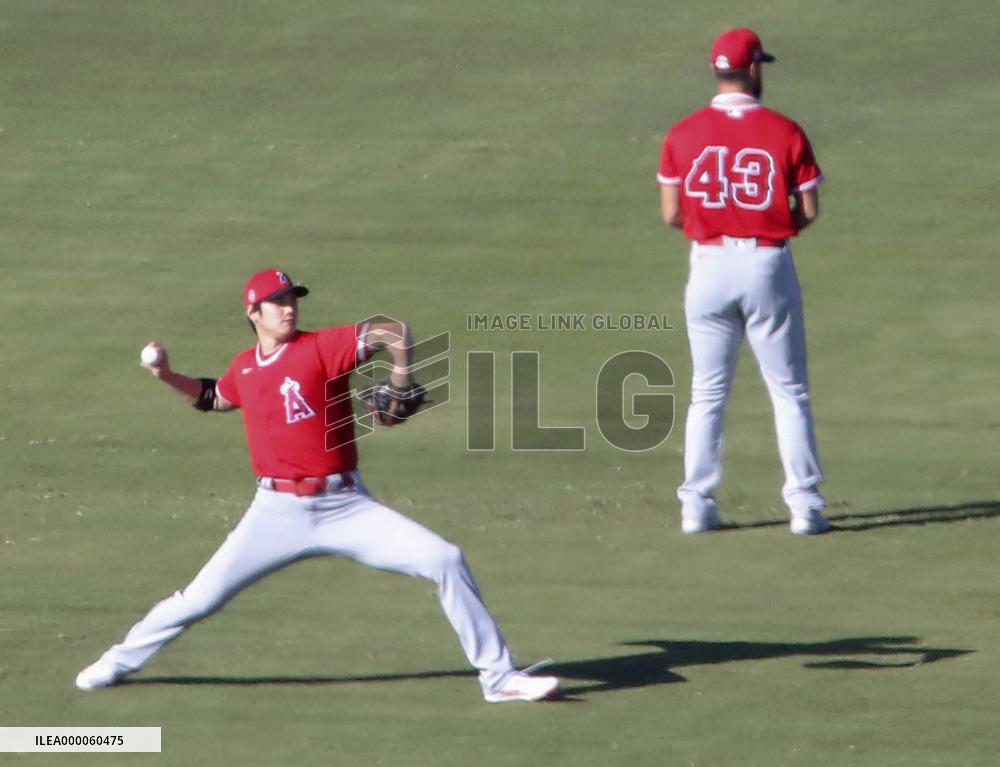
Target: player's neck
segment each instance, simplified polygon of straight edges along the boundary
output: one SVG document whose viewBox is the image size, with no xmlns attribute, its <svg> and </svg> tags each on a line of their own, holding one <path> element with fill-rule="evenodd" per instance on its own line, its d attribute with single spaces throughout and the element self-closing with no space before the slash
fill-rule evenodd
<svg viewBox="0 0 1000 767">
<path fill-rule="evenodd" d="M 718 95 L 741 94 L 750 98 L 756 99 L 755 95 L 752 91 L 737 83 L 718 83 L 717 94 Z"/>
<path fill-rule="evenodd" d="M 290 334 L 282 337 L 278 337 L 263 333 L 258 333 L 258 346 L 261 354 L 266 357 L 269 356 L 275 352 L 295 335 L 295 331 Z"/>
</svg>

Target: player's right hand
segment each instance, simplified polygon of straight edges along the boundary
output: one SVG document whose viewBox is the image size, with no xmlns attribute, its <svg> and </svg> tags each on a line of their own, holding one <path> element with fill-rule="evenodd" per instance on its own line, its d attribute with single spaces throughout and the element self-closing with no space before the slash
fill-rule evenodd
<svg viewBox="0 0 1000 767">
<path fill-rule="evenodd" d="M 159 358 L 154 362 L 148 362 L 143 359 L 140 362 L 141 366 L 147 369 L 156 377 L 161 379 L 168 375 L 171 371 L 168 354 L 165 348 L 155 341 L 151 341 L 143 350 L 144 354 L 147 348 L 154 350 Z"/>
</svg>

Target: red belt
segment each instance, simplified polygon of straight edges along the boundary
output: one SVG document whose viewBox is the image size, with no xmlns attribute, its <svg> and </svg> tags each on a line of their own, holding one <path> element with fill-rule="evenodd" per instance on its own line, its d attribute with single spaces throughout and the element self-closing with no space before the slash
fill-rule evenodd
<svg viewBox="0 0 1000 767">
<path fill-rule="evenodd" d="M 266 479 L 264 486 L 278 492 L 289 493 L 298 496 L 306 496 L 317 495 L 324 492 L 332 482 L 330 477 L 307 477 L 296 480 L 273 478 Z M 350 487 L 354 485 L 354 479 L 348 472 L 340 475 L 332 475 L 340 478 L 340 488 Z"/>
<path fill-rule="evenodd" d="M 780 248 L 785 246 L 787 240 L 781 240 L 764 237 L 747 237 L 734 239 L 755 239 L 757 247 L 775 247 Z M 697 244 L 702 245 L 715 246 L 725 244 L 725 236 L 720 235 L 715 237 L 703 240 L 698 240 Z"/>
</svg>

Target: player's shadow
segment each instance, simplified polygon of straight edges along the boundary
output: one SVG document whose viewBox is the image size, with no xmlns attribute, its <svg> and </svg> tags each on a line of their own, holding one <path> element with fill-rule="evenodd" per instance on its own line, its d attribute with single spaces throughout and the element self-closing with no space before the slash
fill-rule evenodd
<svg viewBox="0 0 1000 767">
<path fill-rule="evenodd" d="M 810 669 L 865 670 L 909 668 L 967 654 L 970 650 L 947 648 L 932 648 L 921 645 L 916 637 L 859 637 L 812 643 L 788 643 L 682 640 L 647 640 L 624 642 L 623 647 L 653 648 L 639 652 L 553 663 L 540 672 L 559 676 L 564 682 L 562 699 L 573 700 L 585 694 L 659 685 L 687 681 L 676 669 L 685 667 L 797 657 L 808 659 L 804 666 Z M 121 684 L 136 685 L 323 685 L 401 681 L 456 677 L 474 677 L 476 672 L 468 670 L 438 670 L 423 672 L 344 676 L 146 676 L 126 680 Z"/>
<path fill-rule="evenodd" d="M 288 685 L 305 686 L 400 681 L 457 677 L 474 677 L 478 674 L 473 670 L 434 670 L 422 672 L 389 673 L 383 674 L 326 676 L 304 675 L 298 676 L 286 675 L 236 676 L 146 676 L 125 679 L 119 684 L 126 685 L 221 685 L 244 686 L 269 685 Z"/>
<path fill-rule="evenodd" d="M 624 646 L 654 648 L 650 651 L 631 654 L 556 663 L 546 669 L 546 673 L 553 673 L 565 680 L 576 680 L 587 683 L 582 685 L 563 685 L 563 695 L 568 696 L 687 681 L 676 669 L 686 667 L 798 657 L 807 659 L 803 666 L 808 669 L 873 670 L 909 668 L 967 654 L 970 650 L 950 648 L 931 648 L 919 644 L 917 637 L 858 637 L 811 643 L 789 643 L 683 640 L 648 640 L 625 642 Z"/>
<path fill-rule="evenodd" d="M 831 525 L 831 532 L 861 532 L 877 528 L 948 523 L 968 520 L 1000 517 L 1000 500 L 984 500 L 957 504 L 917 507 L 850 513 L 826 513 Z M 765 527 L 788 526 L 788 517 L 778 519 L 753 522 L 724 524 L 721 530 L 745 530 Z"/>
</svg>

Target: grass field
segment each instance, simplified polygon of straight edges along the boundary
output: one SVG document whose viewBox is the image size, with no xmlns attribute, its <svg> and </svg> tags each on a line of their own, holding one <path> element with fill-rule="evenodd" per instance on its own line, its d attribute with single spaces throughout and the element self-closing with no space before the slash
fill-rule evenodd
<svg viewBox="0 0 1000 767">
<path fill-rule="evenodd" d="M 0 278 L 4 286 L 0 442 L 0 726 L 162 726 L 161 755 L 3 755 L 8 764 L 267 765 L 676 765 L 680 767 L 976 767 L 996 764 L 1000 744 L 1000 606 L 995 555 L 1000 519 L 997 266 L 997 209 L 1000 21 L 993 2 L 761 0 L 733 3 L 404 1 L 334 2 L 0 1 Z M 88 695 L 75 691 L 73 678 L 161 597 L 185 585 L 243 512 L 253 492 L 239 417 L 200 417 L 137 367 L 137 352 L 150 337 L 163 341 L 180 371 L 216 375 L 250 339 L 238 298 L 247 275 L 275 263 L 314 291 L 302 306 L 305 326 L 340 323 L 382 312 L 409 320 L 419 335 L 452 333 L 453 397 L 443 408 L 361 442 L 366 481 L 386 501 L 462 545 L 521 663 L 553 657 L 568 694 L 551 705 L 486 706 L 428 585 L 337 561 L 308 561 L 264 581 L 168 648 L 129 684 Z M 681 306 L 687 246 L 659 222 L 655 170 L 663 130 L 712 95 L 707 48 L 721 29 L 753 25 L 780 60 L 766 70 L 766 102 L 804 124 L 826 173 L 823 217 L 795 248 L 806 299 L 813 398 L 835 532 L 806 540 L 788 534 L 769 403 L 750 357 L 742 361 L 728 418 L 727 468 L 719 509 L 734 528 L 708 536 L 682 537 L 675 503 L 690 372 Z M 676 429 L 658 450 L 629 454 L 607 446 L 594 425 L 594 377 L 605 359 L 628 348 L 660 354 L 676 374 Z M 569 454 L 510 450 L 510 351 L 540 351 L 543 423 L 586 427 L 586 450 Z M 668 313 L 676 329 L 656 332 L 467 331 L 468 313 Z M 466 452 L 465 357 L 471 349 L 497 352 L 497 450 Z"/>
</svg>

